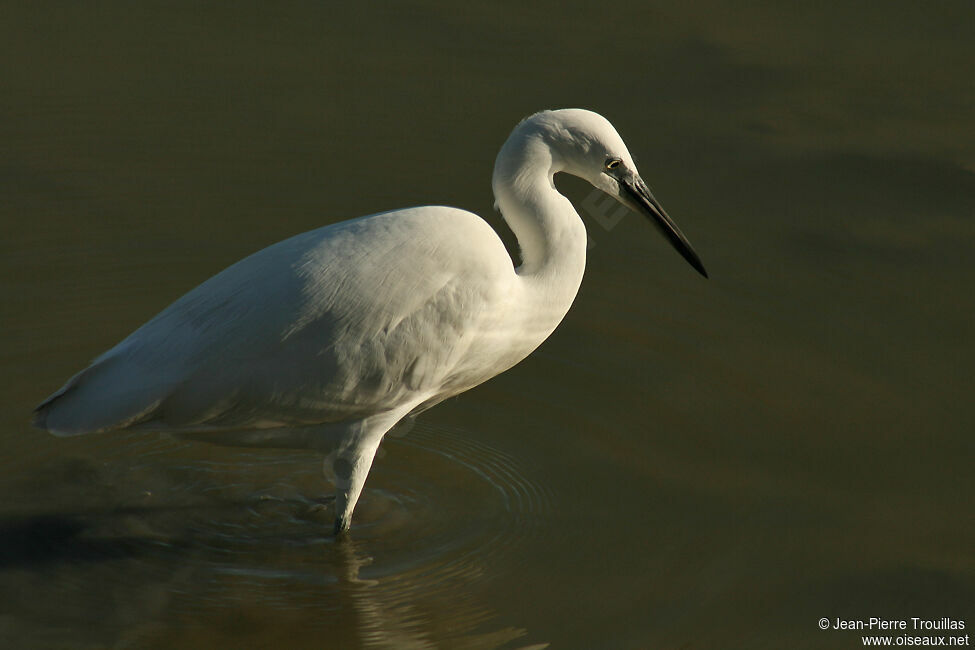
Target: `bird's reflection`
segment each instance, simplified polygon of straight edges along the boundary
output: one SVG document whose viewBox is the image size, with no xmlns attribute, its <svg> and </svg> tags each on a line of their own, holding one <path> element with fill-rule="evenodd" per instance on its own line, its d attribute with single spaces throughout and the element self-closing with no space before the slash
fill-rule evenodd
<svg viewBox="0 0 975 650">
<path fill-rule="evenodd" d="M 368 552 L 366 544 L 347 538 L 337 540 L 334 548 L 335 556 L 339 561 L 339 590 L 344 613 L 353 618 L 360 647 L 413 650 L 444 647 L 480 648 L 499 648 L 524 636 L 526 630 L 512 627 L 493 629 L 483 624 L 493 618 L 492 611 L 468 598 L 452 597 L 450 615 L 446 620 L 440 620 L 427 608 L 421 608 L 414 604 L 423 601 L 408 583 L 396 585 L 397 579 L 383 580 L 363 577 L 362 570 L 374 563 L 374 558 Z M 530 646 L 536 650 L 547 647 L 548 643 Z M 487 627 L 489 631 L 475 631 Z"/>
<path fill-rule="evenodd" d="M 158 484 L 151 498 L 136 492 L 125 503 L 126 482 L 113 472 L 91 465 L 82 472 L 52 472 L 52 477 L 85 476 L 74 504 L 41 513 L 0 515 L 0 599 L 6 603 L 7 631 L 13 640 L 35 639 L 42 630 L 61 630 L 52 643 L 65 648 L 125 643 L 203 647 L 226 644 L 213 624 L 230 609 L 260 637 L 279 635 L 282 627 L 308 626 L 294 640 L 292 647 L 315 647 L 323 632 L 349 642 L 349 647 L 371 648 L 500 647 L 526 635 L 524 630 L 511 627 L 493 629 L 497 616 L 484 602 L 465 593 L 484 571 L 478 564 L 448 558 L 439 564 L 403 552 L 403 539 L 389 541 L 387 528 L 365 526 L 357 535 L 337 539 L 327 534 L 319 524 L 331 518 L 331 504 L 307 499 L 251 495 L 241 498 L 191 497 Z M 176 473 L 169 480 L 187 477 Z M 187 629 L 206 630 L 192 634 Z"/>
</svg>

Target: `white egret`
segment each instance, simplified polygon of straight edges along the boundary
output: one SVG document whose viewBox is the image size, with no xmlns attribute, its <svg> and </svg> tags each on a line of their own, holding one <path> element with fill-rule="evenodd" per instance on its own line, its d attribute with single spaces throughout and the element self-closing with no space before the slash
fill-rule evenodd
<svg viewBox="0 0 975 650">
<path fill-rule="evenodd" d="M 519 243 L 522 264 L 516 268 L 495 231 L 478 215 L 452 207 L 423 206 L 369 215 L 303 233 L 270 246 L 234 264 L 187 293 L 81 371 L 35 409 L 34 425 L 61 436 L 124 429 L 207 436 L 242 430 L 249 441 L 273 441 L 277 435 L 299 436 L 311 447 L 334 446 L 327 462 L 336 479 L 335 534 L 346 531 L 381 439 L 394 424 L 496 376 L 525 358 L 552 333 L 572 305 L 583 276 L 587 245 L 585 226 L 569 201 L 554 186 L 553 175 L 562 171 L 579 177 L 651 219 L 683 257 L 706 278 L 697 254 L 642 181 L 622 139 L 606 118 L 584 109 L 540 111 L 517 125 L 497 156 L 492 179 L 496 204 Z"/>
</svg>

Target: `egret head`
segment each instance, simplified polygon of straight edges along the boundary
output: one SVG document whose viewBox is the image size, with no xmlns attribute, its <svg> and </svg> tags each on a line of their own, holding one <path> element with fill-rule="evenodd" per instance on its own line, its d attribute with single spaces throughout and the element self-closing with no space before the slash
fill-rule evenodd
<svg viewBox="0 0 975 650">
<path fill-rule="evenodd" d="M 540 112 L 526 119 L 516 128 L 515 133 L 521 132 L 521 139 L 543 143 L 551 156 L 551 173 L 564 172 L 582 178 L 631 209 L 647 217 L 673 246 L 698 272 L 707 277 L 704 267 L 688 241 L 654 196 L 639 174 L 632 157 L 622 139 L 610 122 L 597 113 L 582 109 L 563 109 Z"/>
</svg>

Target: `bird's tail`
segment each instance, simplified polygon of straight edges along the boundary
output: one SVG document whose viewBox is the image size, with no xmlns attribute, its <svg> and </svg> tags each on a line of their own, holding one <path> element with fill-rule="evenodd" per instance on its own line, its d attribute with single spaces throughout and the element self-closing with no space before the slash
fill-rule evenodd
<svg viewBox="0 0 975 650">
<path fill-rule="evenodd" d="M 139 386 L 138 378 L 117 376 L 114 359 L 109 357 L 97 360 L 89 367 L 73 376 L 59 389 L 34 408 L 32 418 L 32 425 L 60 436 L 69 436 L 124 428 L 147 419 L 159 405 L 160 401 L 151 399 Z M 119 389 L 127 384 L 127 389 Z"/>
</svg>

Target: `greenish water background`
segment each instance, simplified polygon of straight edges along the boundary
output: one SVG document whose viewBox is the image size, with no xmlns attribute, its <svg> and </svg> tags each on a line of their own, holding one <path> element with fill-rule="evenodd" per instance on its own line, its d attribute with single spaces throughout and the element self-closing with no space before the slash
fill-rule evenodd
<svg viewBox="0 0 975 650">
<path fill-rule="evenodd" d="M 972 505 L 975 236 L 975 9 L 971 3 L 709 3 L 535 4 L 359 6 L 294 2 L 200 7 L 189 3 L 36 3 L 5 7 L 0 25 L 0 302 L 2 306 L 0 455 L 4 460 L 0 532 L 0 640 L 10 647 L 305 647 L 810 648 L 860 647 L 857 633 L 817 629 L 820 617 L 954 617 L 975 626 L 975 520 Z M 336 547 L 312 506 L 326 490 L 313 455 L 232 449 L 124 434 L 57 440 L 28 427 L 30 408 L 91 359 L 191 287 L 243 256 L 297 232 L 362 214 L 431 202 L 468 208 L 504 229 L 489 190 L 494 155 L 517 120 L 537 109 L 591 107 L 615 123 L 653 189 L 699 251 L 713 279 L 703 282 L 642 220 L 630 214 L 608 229 L 584 182 L 557 180 L 586 220 L 593 243 L 581 295 L 561 328 L 530 359 L 508 373 L 424 415 L 414 430 L 390 440 L 367 485 L 353 546 Z"/>
</svg>

